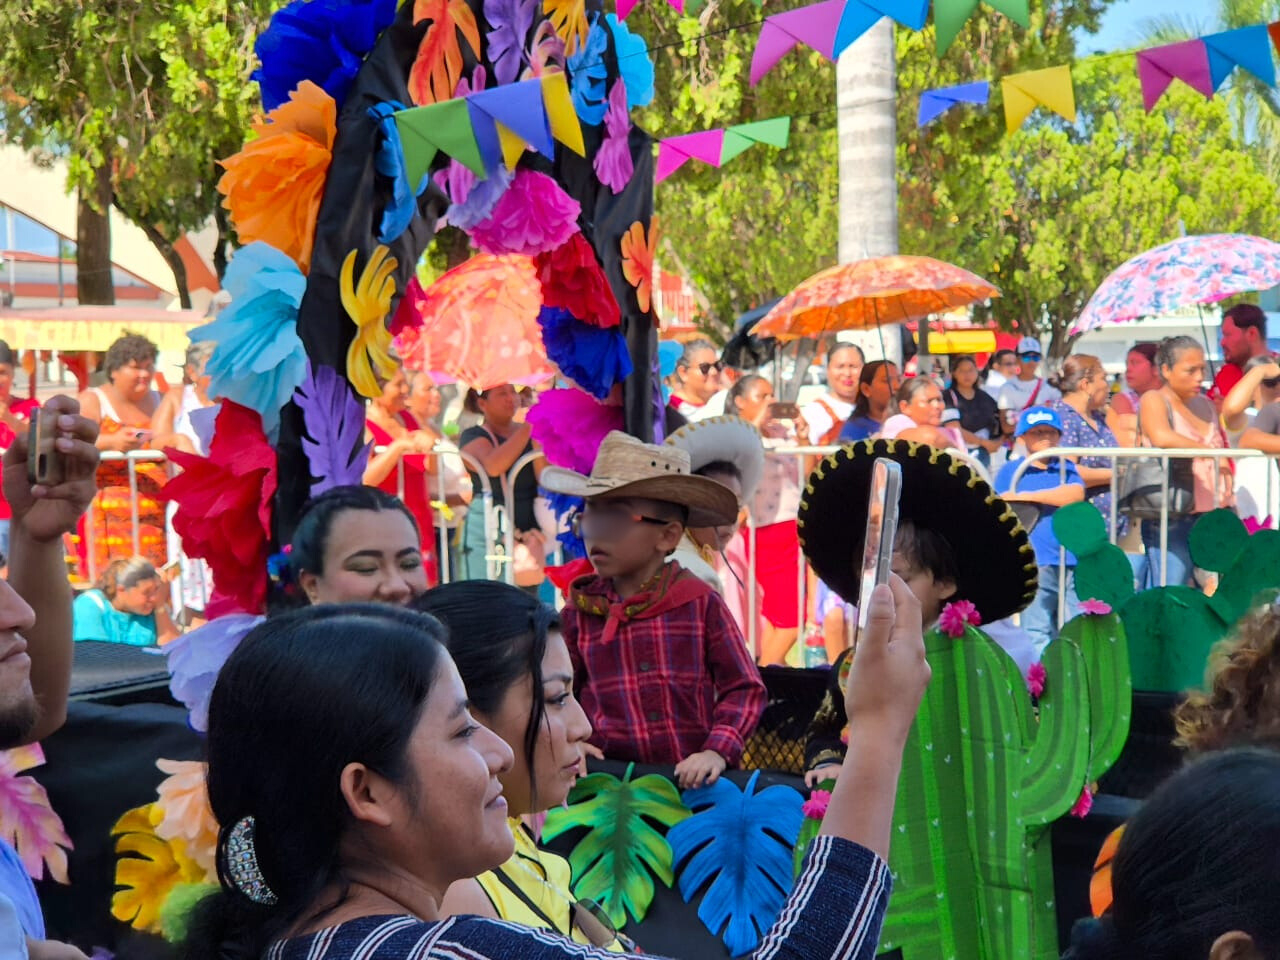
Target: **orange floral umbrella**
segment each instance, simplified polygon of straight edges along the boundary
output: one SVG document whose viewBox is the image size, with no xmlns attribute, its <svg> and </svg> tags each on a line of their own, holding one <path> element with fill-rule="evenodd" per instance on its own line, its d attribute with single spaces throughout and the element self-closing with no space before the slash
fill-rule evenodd
<svg viewBox="0 0 1280 960">
<path fill-rule="evenodd" d="M 482 390 L 508 383 L 532 384 L 553 376 L 555 370 L 547 359 L 537 319 L 542 303 L 542 294 L 533 260 L 526 256 L 479 254 L 441 277 L 427 289 L 418 306 L 423 325 L 415 331 L 402 333 L 396 343 L 407 368 L 440 372 Z"/>
<path fill-rule="evenodd" d="M 752 331 L 753 336 L 785 340 L 817 336 L 843 330 L 862 330 L 919 319 L 1001 295 L 989 282 L 957 266 L 928 257 L 893 255 L 830 267 L 805 280 L 775 306 Z"/>
</svg>

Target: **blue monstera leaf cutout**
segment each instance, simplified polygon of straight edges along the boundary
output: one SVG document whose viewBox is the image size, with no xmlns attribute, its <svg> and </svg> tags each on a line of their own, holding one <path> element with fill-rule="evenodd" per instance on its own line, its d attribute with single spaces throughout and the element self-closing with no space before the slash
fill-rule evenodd
<svg viewBox="0 0 1280 960">
<path fill-rule="evenodd" d="M 710 786 L 684 792 L 682 799 L 695 815 L 673 826 L 666 836 L 676 859 L 678 889 L 687 903 L 706 887 L 698 912 L 699 918 L 713 934 L 720 935 L 734 957 L 743 956 L 753 950 L 776 919 L 793 884 L 793 850 L 803 821 L 802 796 L 790 786 L 772 786 L 756 793 L 759 772 L 754 773 L 743 791 L 724 777 Z"/>
</svg>

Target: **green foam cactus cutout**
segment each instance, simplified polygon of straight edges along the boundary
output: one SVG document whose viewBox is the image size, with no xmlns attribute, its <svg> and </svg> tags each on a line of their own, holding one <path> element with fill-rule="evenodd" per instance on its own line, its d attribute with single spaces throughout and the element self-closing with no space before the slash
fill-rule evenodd
<svg viewBox="0 0 1280 960">
<path fill-rule="evenodd" d="M 1094 553 L 1108 544 L 1107 526 L 1100 512 L 1093 505 L 1086 503 L 1078 503 L 1061 507 L 1054 513 L 1051 521 L 1055 536 L 1063 547 L 1078 557 Z"/>
<path fill-rule="evenodd" d="M 1229 565 L 1222 569 L 1217 589 L 1209 601 L 1222 620 L 1232 625 L 1246 614 L 1257 601 L 1259 595 L 1280 585 L 1280 531 L 1262 530 L 1250 536 Z"/>
<path fill-rule="evenodd" d="M 896 803 L 890 858 L 895 884 L 882 939 L 882 950 L 901 948 L 905 960 L 1056 960 L 1058 955 L 1049 825 L 1069 811 L 1087 785 L 1113 763 L 1128 732 L 1128 650 L 1119 616 L 1077 617 L 1045 651 L 1046 682 L 1037 719 L 1023 678 L 1011 658 L 982 632 L 971 628 L 956 640 L 934 629 L 925 639 L 933 677 L 908 740 Z M 1125 709 L 1115 709 L 1117 696 Z"/>
<path fill-rule="evenodd" d="M 1201 592 L 1185 586 L 1170 586 L 1142 591 L 1129 600 L 1120 610 L 1128 638 L 1134 688 L 1144 690 L 1179 691 L 1202 684 L 1209 652 L 1215 643 L 1226 634 L 1230 624 L 1221 618 Z"/>
<path fill-rule="evenodd" d="M 1206 513 L 1194 524 L 1189 537 L 1190 553 L 1195 564 L 1205 570 L 1222 573 L 1228 570 L 1248 543 L 1249 535 L 1241 520 L 1231 510 L 1218 509 Z"/>
</svg>

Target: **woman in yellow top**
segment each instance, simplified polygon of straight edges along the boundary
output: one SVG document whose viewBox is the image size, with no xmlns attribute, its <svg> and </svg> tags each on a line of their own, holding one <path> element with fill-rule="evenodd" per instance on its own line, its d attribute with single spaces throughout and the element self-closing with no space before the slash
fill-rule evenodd
<svg viewBox="0 0 1280 960">
<path fill-rule="evenodd" d="M 410 605 L 439 619 L 449 631 L 447 646 L 467 690 L 473 716 L 512 746 L 515 763 L 501 778 L 516 843 L 514 855 L 500 868 L 451 886 L 441 906 L 441 916 L 468 914 L 491 917 L 558 932 L 582 942 L 621 952 L 625 945 L 596 906 L 573 896 L 569 863 L 557 855 L 540 849 L 521 817 L 540 813 L 564 803 L 579 773 L 591 725 L 573 693 L 573 669 L 555 611 L 518 588 L 492 581 L 457 581 L 426 592 Z"/>
</svg>

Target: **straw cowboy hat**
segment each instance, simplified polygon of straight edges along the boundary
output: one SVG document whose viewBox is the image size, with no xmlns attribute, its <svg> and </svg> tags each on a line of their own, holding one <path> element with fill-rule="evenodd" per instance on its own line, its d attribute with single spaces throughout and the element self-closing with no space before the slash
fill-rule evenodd
<svg viewBox="0 0 1280 960">
<path fill-rule="evenodd" d="M 689 453 L 676 447 L 646 444 L 622 432 L 612 431 L 602 440 L 590 477 L 564 468 L 548 467 L 542 471 L 539 484 L 548 491 L 590 499 L 644 498 L 684 506 L 689 510 L 688 527 L 714 526 L 736 522 L 739 508 L 736 498 L 728 488 L 712 479 L 692 475 Z"/>
<path fill-rule="evenodd" d="M 902 467 L 899 517 L 944 536 L 955 553 L 958 571 L 956 598 L 973 602 L 985 623 L 1002 619 L 1027 607 L 1038 590 L 1038 569 L 1028 536 L 1013 510 L 964 462 L 940 450 L 910 441 L 875 439 L 848 445 L 821 461 L 810 477 L 798 512 L 801 547 L 818 576 L 848 602 L 857 604 L 860 584 L 854 558 L 861 556 L 873 463 L 878 456 L 892 459 Z"/>
<path fill-rule="evenodd" d="M 726 415 L 708 418 L 690 423 L 671 434 L 664 442 L 689 453 L 691 470 L 695 472 L 714 462 L 727 462 L 735 466 L 740 472 L 744 503 L 752 500 L 763 476 L 765 461 L 764 449 L 761 434 L 753 424 L 737 416 Z"/>
</svg>

